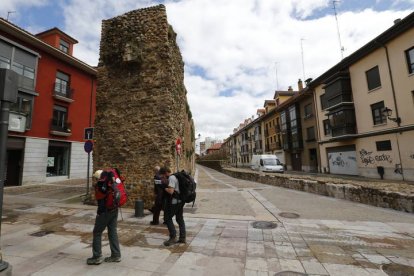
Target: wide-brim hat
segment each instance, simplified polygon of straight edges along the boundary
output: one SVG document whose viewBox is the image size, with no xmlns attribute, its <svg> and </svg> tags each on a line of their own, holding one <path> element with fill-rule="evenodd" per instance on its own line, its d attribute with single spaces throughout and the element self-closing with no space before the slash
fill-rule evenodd
<svg viewBox="0 0 414 276">
<path fill-rule="evenodd" d="M 103 171 L 104 170 L 99 170 L 95 171 L 95 173 L 93 175 L 94 178 L 99 179 Z"/>
</svg>

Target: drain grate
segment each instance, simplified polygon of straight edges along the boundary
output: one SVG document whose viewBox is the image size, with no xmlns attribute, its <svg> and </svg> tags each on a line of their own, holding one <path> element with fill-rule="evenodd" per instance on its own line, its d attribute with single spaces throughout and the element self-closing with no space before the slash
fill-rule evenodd
<svg viewBox="0 0 414 276">
<path fill-rule="evenodd" d="M 283 213 L 279 213 L 278 215 L 285 218 L 290 218 L 295 219 L 293 218 L 298 218 L 300 217 L 299 214 L 295 213 L 287 212 L 281 212 Z"/>
<path fill-rule="evenodd" d="M 283 271 L 279 272 L 273 275 L 276 276 L 306 276 L 309 274 L 300 273 L 302 272 L 288 271 Z"/>
<path fill-rule="evenodd" d="M 208 199 L 202 199 L 199 201 L 204 202 L 208 202 L 210 200 Z"/>
<path fill-rule="evenodd" d="M 382 266 L 382 270 L 388 275 L 393 276 L 407 276 L 414 275 L 414 267 L 398 264 L 392 263 L 394 264 L 386 264 Z"/>
<path fill-rule="evenodd" d="M 256 221 L 252 223 L 253 228 L 262 229 L 273 229 L 277 227 L 277 224 L 272 222 L 264 221 Z"/>
<path fill-rule="evenodd" d="M 30 236 L 41 237 L 42 237 L 49 234 L 54 233 L 54 231 L 44 230 L 36 232 L 35 232 L 31 234 L 30 235 Z"/>
</svg>

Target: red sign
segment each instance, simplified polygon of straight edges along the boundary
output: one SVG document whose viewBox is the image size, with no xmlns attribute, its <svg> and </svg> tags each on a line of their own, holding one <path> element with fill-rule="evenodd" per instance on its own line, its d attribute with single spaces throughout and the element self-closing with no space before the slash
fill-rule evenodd
<svg viewBox="0 0 414 276">
<path fill-rule="evenodd" d="M 178 155 L 181 155 L 181 139 L 179 138 L 177 138 L 176 143 L 176 151 Z"/>
</svg>

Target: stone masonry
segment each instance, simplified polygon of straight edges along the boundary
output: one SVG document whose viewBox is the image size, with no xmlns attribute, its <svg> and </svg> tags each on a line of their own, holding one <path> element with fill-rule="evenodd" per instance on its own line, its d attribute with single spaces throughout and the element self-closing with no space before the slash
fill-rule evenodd
<svg viewBox="0 0 414 276">
<path fill-rule="evenodd" d="M 147 209 L 152 204 L 153 178 L 153 166 L 158 165 L 169 165 L 174 172 L 177 168 L 175 142 L 179 136 L 183 142 L 181 157 L 178 163 L 179 170 L 194 171 L 194 124 L 186 96 L 187 92 L 184 85 L 184 65 L 176 40 L 176 33 L 168 23 L 165 7 L 159 4 L 158 6 L 135 10 L 102 22 L 102 29 L 96 103 L 95 139 L 94 156 L 94 169 L 109 167 L 118 167 L 126 178 L 126 182 L 132 205 L 136 199 L 143 199 Z"/>
</svg>

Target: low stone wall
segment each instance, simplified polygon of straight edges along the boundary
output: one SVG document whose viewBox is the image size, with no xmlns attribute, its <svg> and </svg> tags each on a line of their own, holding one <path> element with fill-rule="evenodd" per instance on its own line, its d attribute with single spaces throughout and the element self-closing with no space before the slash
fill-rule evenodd
<svg viewBox="0 0 414 276">
<path fill-rule="evenodd" d="M 389 191 L 372 187 L 367 187 L 354 184 L 331 183 L 326 181 L 295 178 L 289 175 L 273 174 L 272 175 L 255 172 L 236 171 L 228 168 L 224 168 L 220 171 L 232 177 L 261 183 L 281 187 L 332 197 L 356 202 L 379 207 L 388 208 L 411 213 L 414 213 L 414 194 L 412 193 L 408 194 L 400 192 Z"/>
</svg>

